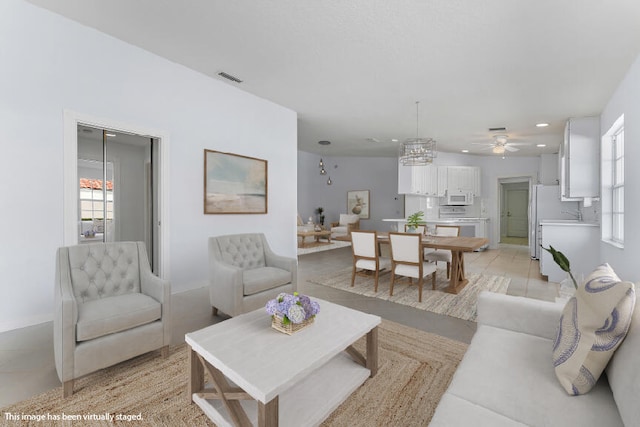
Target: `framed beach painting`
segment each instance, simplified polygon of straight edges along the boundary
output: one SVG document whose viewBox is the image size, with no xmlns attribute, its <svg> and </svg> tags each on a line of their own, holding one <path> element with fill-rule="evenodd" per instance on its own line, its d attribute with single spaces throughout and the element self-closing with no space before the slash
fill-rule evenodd
<svg viewBox="0 0 640 427">
<path fill-rule="evenodd" d="M 370 215 L 370 209 L 369 190 L 358 190 L 354 191 L 347 191 L 347 214 L 355 214 L 359 215 L 360 219 L 369 219 Z"/>
<path fill-rule="evenodd" d="M 268 201 L 267 160 L 204 149 L 204 214 L 267 214 Z"/>
</svg>

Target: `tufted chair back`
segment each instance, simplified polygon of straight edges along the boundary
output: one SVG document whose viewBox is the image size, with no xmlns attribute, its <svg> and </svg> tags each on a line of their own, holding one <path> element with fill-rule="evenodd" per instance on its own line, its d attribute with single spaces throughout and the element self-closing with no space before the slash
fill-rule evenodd
<svg viewBox="0 0 640 427">
<path fill-rule="evenodd" d="M 261 234 L 239 234 L 233 235 L 219 236 L 216 238 L 220 252 L 221 257 L 223 262 L 233 265 L 242 269 L 253 269 L 266 266 L 265 251 Z"/>
<path fill-rule="evenodd" d="M 132 293 L 140 293 L 140 276 L 138 254 L 138 249 L 135 242 L 116 242 L 107 243 L 80 245 L 69 247 L 69 256 L 71 283 L 75 298 L 80 302 L 86 302 L 102 298 Z"/>
</svg>

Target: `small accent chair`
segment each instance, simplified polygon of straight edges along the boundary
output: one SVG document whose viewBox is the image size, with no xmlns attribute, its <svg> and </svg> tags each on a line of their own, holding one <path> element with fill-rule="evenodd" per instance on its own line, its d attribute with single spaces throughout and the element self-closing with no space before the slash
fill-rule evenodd
<svg viewBox="0 0 640 427">
<path fill-rule="evenodd" d="M 154 275 L 151 271 L 144 242 L 109 242 L 62 247 L 58 249 L 56 258 L 54 332 L 54 352 L 57 374 L 63 385 L 63 396 L 67 397 L 73 394 L 74 379 L 156 349 L 162 349 L 162 356 L 167 357 L 171 336 L 171 294 L 170 283 Z"/>
<path fill-rule="evenodd" d="M 331 235 L 332 239 L 340 237 L 348 237 L 353 230 L 360 230 L 360 219 L 359 215 L 355 214 L 340 214 L 339 221 L 331 223 Z"/>
<path fill-rule="evenodd" d="M 436 286 L 436 265 L 422 260 L 422 235 L 415 233 L 396 233 L 390 232 L 389 235 L 391 251 L 391 258 L 392 264 L 391 275 L 390 296 L 392 296 L 395 281 L 397 275 L 408 277 L 411 284 L 413 278 L 418 279 L 419 295 L 418 301 L 422 302 L 422 289 L 424 278 L 431 275 L 432 281 L 432 289 L 435 290 Z"/>
<path fill-rule="evenodd" d="M 210 300 L 213 314 L 217 316 L 218 310 L 230 316 L 234 316 L 258 309 L 266 304 L 268 300 L 275 298 L 281 292 L 292 293 L 297 290 L 297 259 L 276 255 L 270 248 L 263 233 L 249 233 L 247 234 L 224 235 L 209 238 L 209 266 Z"/>
<path fill-rule="evenodd" d="M 435 262 L 436 266 L 438 261 L 442 261 L 447 263 L 447 278 L 451 277 L 450 276 L 451 264 L 452 258 L 452 254 L 450 250 L 438 249 L 424 255 L 425 260 Z M 460 230 L 460 226 L 440 225 L 436 225 L 436 236 L 459 236 Z"/>
<path fill-rule="evenodd" d="M 380 271 L 390 268 L 390 259 L 379 256 L 379 250 L 376 233 L 375 231 L 351 231 L 351 236 L 353 260 L 353 266 L 351 284 L 353 288 L 356 274 L 367 277 L 374 277 L 375 281 L 374 290 L 376 293 L 378 289 L 378 282 Z"/>
</svg>

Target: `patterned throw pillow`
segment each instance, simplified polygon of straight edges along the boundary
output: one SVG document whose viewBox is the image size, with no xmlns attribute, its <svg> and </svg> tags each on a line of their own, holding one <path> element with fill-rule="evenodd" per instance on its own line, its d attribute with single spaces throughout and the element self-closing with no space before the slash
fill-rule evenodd
<svg viewBox="0 0 640 427">
<path fill-rule="evenodd" d="M 565 306 L 561 319 L 553 349 L 553 359 L 556 375 L 564 389 L 571 395 L 585 394 L 593 387 L 615 351 L 628 332 L 635 303 L 634 283 L 621 280 L 608 264 L 603 264 L 593 271 L 584 283 L 578 287 L 576 294 Z"/>
</svg>

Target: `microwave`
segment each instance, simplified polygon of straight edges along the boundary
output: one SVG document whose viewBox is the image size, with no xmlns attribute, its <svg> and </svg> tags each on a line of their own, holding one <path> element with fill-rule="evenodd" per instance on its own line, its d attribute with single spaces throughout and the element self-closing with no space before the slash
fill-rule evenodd
<svg viewBox="0 0 640 427">
<path fill-rule="evenodd" d="M 447 193 L 446 200 L 446 205 L 473 205 L 473 193 Z"/>
</svg>

